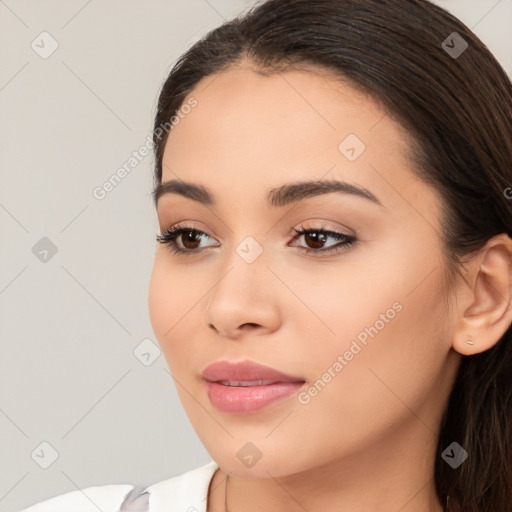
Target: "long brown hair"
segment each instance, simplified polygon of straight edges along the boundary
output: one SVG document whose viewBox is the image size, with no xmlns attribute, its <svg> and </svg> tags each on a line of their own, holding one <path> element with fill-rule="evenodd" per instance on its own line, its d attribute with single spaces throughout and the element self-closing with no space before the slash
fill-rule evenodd
<svg viewBox="0 0 512 512">
<path fill-rule="evenodd" d="M 200 80 L 248 58 L 263 72 L 270 73 L 307 65 L 320 66 L 368 93 L 408 130 L 413 140 L 414 172 L 440 193 L 443 201 L 442 240 L 450 284 L 460 272 L 460 266 L 469 255 L 482 248 L 488 239 L 503 232 L 512 237 L 512 88 L 509 78 L 491 53 L 469 28 L 445 10 L 425 0 L 268 0 L 210 32 L 182 55 L 172 69 L 161 90 L 154 124 L 155 188 L 162 180 L 162 157 L 168 134 L 159 129 L 179 110 L 185 98 Z M 464 356 L 442 420 L 434 469 L 436 490 L 439 498 L 449 512 L 512 512 L 512 326 L 492 349 L 479 354 Z M 469 453 L 469 458 L 455 470 L 442 459 L 441 454 L 455 440 Z"/>
</svg>

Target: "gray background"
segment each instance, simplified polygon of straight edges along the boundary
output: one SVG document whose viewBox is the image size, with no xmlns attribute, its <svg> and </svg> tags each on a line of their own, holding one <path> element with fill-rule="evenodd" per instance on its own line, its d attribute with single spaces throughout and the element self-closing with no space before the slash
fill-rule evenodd
<svg viewBox="0 0 512 512">
<path fill-rule="evenodd" d="M 3 242 L 0 246 L 0 512 L 16 510 L 52 496 L 86 486 L 119 483 L 150 485 L 210 461 L 183 412 L 162 355 L 158 355 L 147 309 L 147 293 L 158 223 L 150 199 L 153 158 L 148 155 L 102 200 L 94 199 L 92 189 L 103 184 L 145 141 L 150 132 L 158 90 L 176 58 L 203 34 L 250 4 L 241 0 L 138 1 L 130 0 L 78 0 L 56 1 L 0 0 L 0 222 Z M 493 51 L 508 72 L 512 74 L 512 0 L 449 0 L 437 2 L 461 18 Z M 60 46 L 45 60 L 30 46 L 33 40 L 47 51 L 50 43 L 37 38 L 47 30 Z M 57 248 L 56 254 L 33 254 L 45 248 L 44 236 Z M 59 456 L 46 470 L 40 467 L 52 462 L 52 451 L 40 443 L 49 442 Z M 133 353 L 142 341 L 149 339 L 139 350 L 151 354 L 138 359 Z"/>
</svg>

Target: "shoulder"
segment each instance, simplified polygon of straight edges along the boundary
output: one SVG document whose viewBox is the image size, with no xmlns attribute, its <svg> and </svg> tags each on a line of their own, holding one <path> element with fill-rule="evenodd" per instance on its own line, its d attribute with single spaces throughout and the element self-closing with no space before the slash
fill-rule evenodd
<svg viewBox="0 0 512 512">
<path fill-rule="evenodd" d="M 210 482 L 219 465 L 212 461 L 207 464 L 174 477 L 159 482 L 147 487 L 119 484 L 90 487 L 62 494 L 38 503 L 18 512 L 99 512 L 120 512 L 129 511 L 168 512 L 170 505 L 177 512 L 186 511 L 202 512 L 206 510 L 206 501 Z"/>
</svg>

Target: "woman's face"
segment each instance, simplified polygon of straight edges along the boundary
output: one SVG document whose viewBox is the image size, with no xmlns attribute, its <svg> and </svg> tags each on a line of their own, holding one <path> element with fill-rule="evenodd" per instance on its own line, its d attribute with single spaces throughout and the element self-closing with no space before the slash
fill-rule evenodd
<svg viewBox="0 0 512 512">
<path fill-rule="evenodd" d="M 444 266 L 440 242 L 440 200 L 431 188 L 414 177 L 406 155 L 408 135 L 367 96 L 339 81 L 304 71 L 291 71 L 264 78 L 247 67 L 232 69 L 201 81 L 188 98 L 194 104 L 172 129 L 163 156 L 163 183 L 173 180 L 206 188 L 213 200 L 208 205 L 200 195 L 188 197 L 174 188 L 159 196 L 157 211 L 161 233 L 176 225 L 189 229 L 174 239 L 174 245 L 188 253 L 174 253 L 169 244 L 158 244 L 149 291 L 150 319 L 189 419 L 208 452 L 225 471 L 244 477 L 285 476 L 328 464 L 353 461 L 365 457 L 374 464 L 395 457 L 411 457 L 410 464 L 429 465 L 438 425 L 460 359 L 452 350 L 442 275 Z M 207 383 L 202 374 L 215 361 L 239 362 L 249 360 L 297 378 L 298 384 L 264 384 L 252 389 Z M 325 180 L 344 182 L 354 189 L 298 188 L 287 194 L 288 186 Z M 364 188 L 366 196 L 351 192 Z"/>
</svg>

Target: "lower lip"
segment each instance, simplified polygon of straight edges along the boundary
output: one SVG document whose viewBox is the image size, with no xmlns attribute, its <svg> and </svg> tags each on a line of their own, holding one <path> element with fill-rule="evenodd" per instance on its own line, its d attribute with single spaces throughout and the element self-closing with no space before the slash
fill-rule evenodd
<svg viewBox="0 0 512 512">
<path fill-rule="evenodd" d="M 207 392 L 212 405 L 222 412 L 242 414 L 254 412 L 264 408 L 275 402 L 285 398 L 297 392 L 305 383 L 299 382 L 285 382 L 268 385 L 252 386 L 241 387 L 224 385 L 217 382 L 213 382 L 207 381 Z"/>
</svg>

